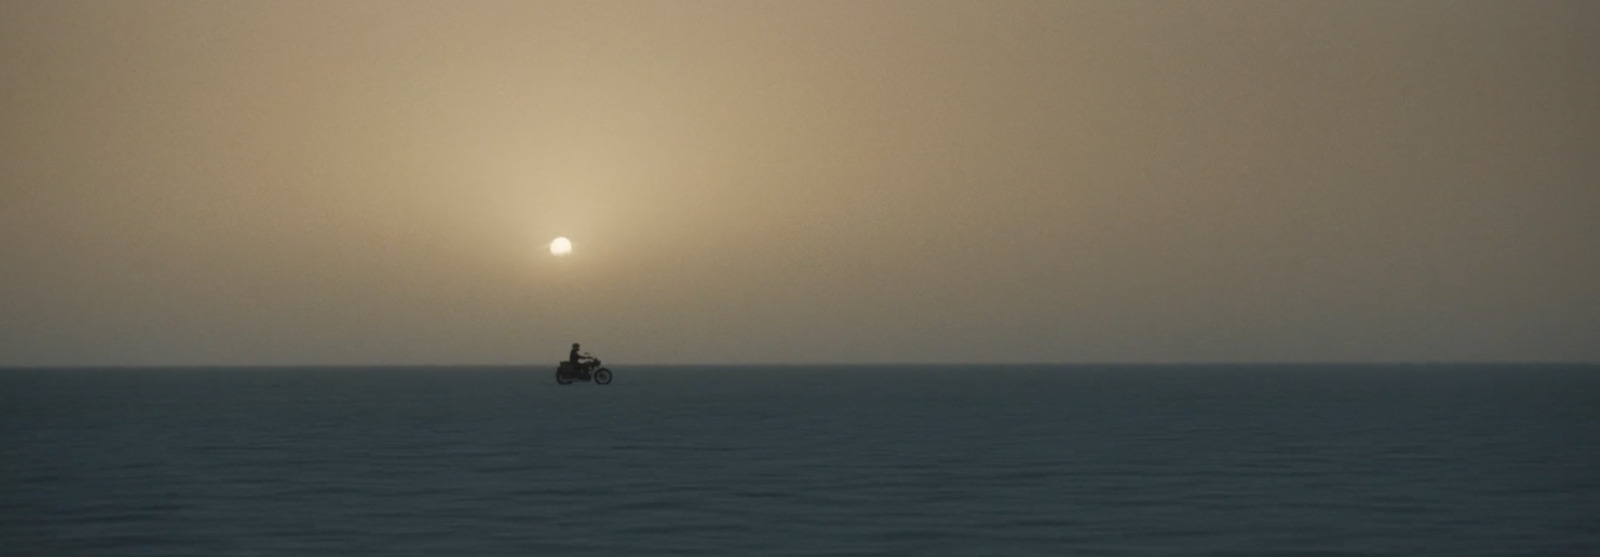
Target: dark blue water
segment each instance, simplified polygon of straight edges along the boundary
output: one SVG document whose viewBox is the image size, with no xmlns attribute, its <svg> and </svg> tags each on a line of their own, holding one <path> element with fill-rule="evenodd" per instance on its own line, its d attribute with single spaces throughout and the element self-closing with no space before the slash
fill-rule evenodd
<svg viewBox="0 0 1600 557">
<path fill-rule="evenodd" d="M 1370 366 L 621 368 L 613 385 L 556 386 L 548 369 L 0 370 L 0 555 L 898 555 L 1600 555 L 1600 366 Z"/>
</svg>

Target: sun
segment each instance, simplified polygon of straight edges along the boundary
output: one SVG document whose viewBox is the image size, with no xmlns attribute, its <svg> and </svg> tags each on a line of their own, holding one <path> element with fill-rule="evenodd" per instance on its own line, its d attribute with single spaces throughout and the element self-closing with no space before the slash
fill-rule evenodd
<svg viewBox="0 0 1600 557">
<path fill-rule="evenodd" d="M 550 242 L 549 249 L 551 254 L 557 256 L 564 256 L 570 254 L 572 250 L 572 243 L 567 237 L 559 237 Z"/>
</svg>

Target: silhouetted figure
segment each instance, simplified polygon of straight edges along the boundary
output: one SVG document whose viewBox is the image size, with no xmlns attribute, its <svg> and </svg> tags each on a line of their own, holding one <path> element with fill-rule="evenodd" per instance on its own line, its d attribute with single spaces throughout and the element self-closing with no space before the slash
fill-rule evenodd
<svg viewBox="0 0 1600 557">
<path fill-rule="evenodd" d="M 581 369 L 581 365 L 586 356 L 580 352 L 580 343 L 573 343 L 569 355 L 569 362 L 574 369 Z"/>
<path fill-rule="evenodd" d="M 556 378 L 558 384 L 565 385 L 578 381 L 587 382 L 593 380 L 596 384 L 605 385 L 611 383 L 612 375 L 610 370 L 601 366 L 601 361 L 591 355 L 581 352 L 579 343 L 573 343 L 570 350 L 568 360 L 560 363 L 557 369 Z"/>
</svg>

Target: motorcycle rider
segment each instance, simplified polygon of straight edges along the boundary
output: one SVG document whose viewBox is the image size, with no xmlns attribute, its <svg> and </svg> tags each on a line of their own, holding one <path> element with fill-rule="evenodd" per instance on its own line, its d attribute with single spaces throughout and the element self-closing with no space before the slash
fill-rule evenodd
<svg viewBox="0 0 1600 557">
<path fill-rule="evenodd" d="M 575 342 L 572 345 L 569 355 L 569 363 L 573 371 L 577 371 L 582 369 L 582 364 L 585 359 L 593 359 L 593 358 L 580 353 L 580 344 Z"/>
<path fill-rule="evenodd" d="M 566 385 L 578 381 L 586 382 L 591 381 L 603 385 L 611 383 L 612 375 L 608 369 L 600 367 L 601 361 L 591 355 L 581 352 L 581 344 L 573 343 L 567 360 L 560 362 L 556 372 L 556 380 L 559 384 Z"/>
</svg>

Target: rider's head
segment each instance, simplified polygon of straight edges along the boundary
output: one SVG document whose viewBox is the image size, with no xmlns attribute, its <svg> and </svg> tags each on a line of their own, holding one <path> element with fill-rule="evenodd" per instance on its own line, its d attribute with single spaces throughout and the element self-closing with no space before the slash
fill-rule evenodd
<svg viewBox="0 0 1600 557">
<path fill-rule="evenodd" d="M 575 349 L 580 347 L 580 344 L 578 343 L 573 343 L 571 347 Z"/>
</svg>

